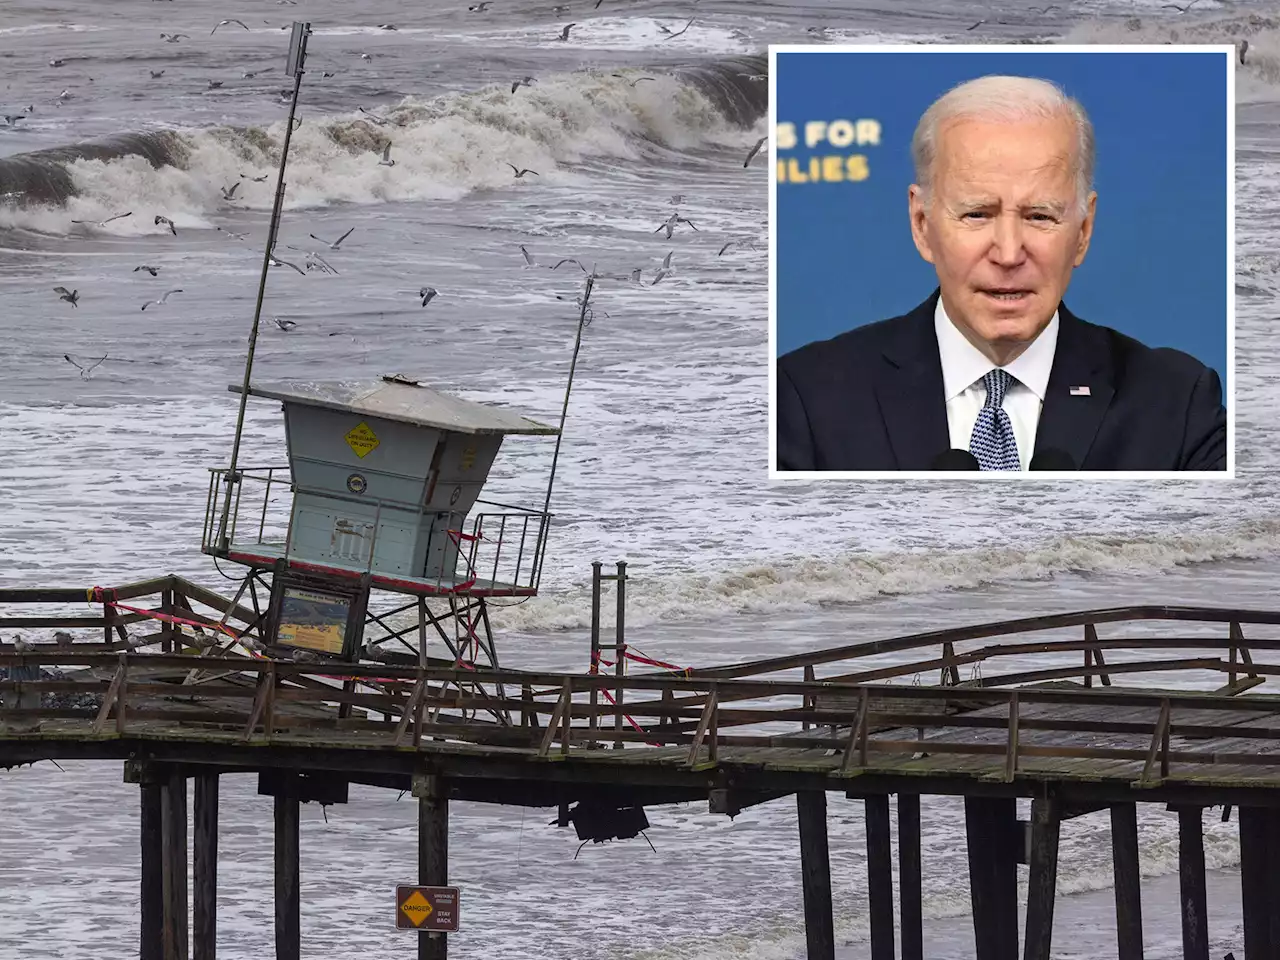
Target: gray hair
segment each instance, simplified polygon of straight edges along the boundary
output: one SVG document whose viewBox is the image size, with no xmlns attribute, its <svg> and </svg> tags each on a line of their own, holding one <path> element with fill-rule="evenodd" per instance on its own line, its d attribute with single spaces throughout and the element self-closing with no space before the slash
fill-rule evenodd
<svg viewBox="0 0 1280 960">
<path fill-rule="evenodd" d="M 922 188 L 925 204 L 929 202 L 933 168 L 937 158 L 939 131 L 945 121 L 963 118 L 980 118 L 1006 122 L 1056 118 L 1066 114 L 1075 125 L 1077 136 L 1076 165 L 1076 211 L 1082 217 L 1086 211 L 1088 196 L 1092 190 L 1096 156 L 1094 129 L 1083 106 L 1057 85 L 1047 80 L 1018 76 L 989 75 L 962 83 L 948 91 L 927 109 L 918 123 L 911 142 L 911 149 L 917 183 Z"/>
</svg>

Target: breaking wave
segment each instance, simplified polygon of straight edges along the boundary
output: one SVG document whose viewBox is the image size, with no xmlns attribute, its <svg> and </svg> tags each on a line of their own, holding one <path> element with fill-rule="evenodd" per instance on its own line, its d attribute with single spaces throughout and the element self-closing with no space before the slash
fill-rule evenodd
<svg viewBox="0 0 1280 960">
<path fill-rule="evenodd" d="M 548 76 L 514 92 L 505 86 L 427 98 L 411 96 L 374 117 L 362 112 L 304 117 L 291 137 L 286 208 L 454 198 L 475 190 L 511 187 L 513 178 L 507 161 L 538 171 L 541 182 L 573 181 L 572 164 L 593 159 L 642 160 L 655 152 L 749 145 L 750 128 L 761 121 L 767 109 L 767 85 L 748 78 L 768 71 L 765 56 L 742 56 L 668 71 L 572 72 Z M 149 212 L 163 213 L 180 226 L 209 226 L 208 216 L 231 209 L 269 210 L 272 205 L 286 120 L 267 127 L 228 127 L 125 134 L 98 141 L 0 158 L 0 225 L 54 233 L 69 232 L 72 219 L 93 221 L 141 207 L 144 213 L 96 229 L 122 236 L 161 232 Z M 386 143 L 391 142 L 394 167 L 378 162 Z M 238 183 L 232 202 L 223 198 L 222 188 Z"/>
</svg>

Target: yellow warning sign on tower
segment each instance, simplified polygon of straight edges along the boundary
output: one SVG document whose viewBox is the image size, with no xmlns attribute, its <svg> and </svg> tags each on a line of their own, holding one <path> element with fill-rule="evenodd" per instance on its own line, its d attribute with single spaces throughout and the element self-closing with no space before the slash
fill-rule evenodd
<svg viewBox="0 0 1280 960">
<path fill-rule="evenodd" d="M 358 457 L 363 458 L 378 446 L 380 442 L 377 436 L 367 424 L 363 421 L 346 434 L 344 438 Z"/>
<path fill-rule="evenodd" d="M 414 890 L 399 907 L 415 926 L 419 926 L 430 916 L 433 911 L 432 905 L 420 890 Z"/>
</svg>

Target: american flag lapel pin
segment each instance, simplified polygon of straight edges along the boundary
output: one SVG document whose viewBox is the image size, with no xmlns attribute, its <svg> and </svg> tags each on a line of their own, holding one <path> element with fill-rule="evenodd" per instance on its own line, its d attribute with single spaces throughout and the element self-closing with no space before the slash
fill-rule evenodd
<svg viewBox="0 0 1280 960">
<path fill-rule="evenodd" d="M 1091 392 L 1089 386 L 1070 386 L 1069 390 L 1070 396 L 1090 396 Z"/>
</svg>

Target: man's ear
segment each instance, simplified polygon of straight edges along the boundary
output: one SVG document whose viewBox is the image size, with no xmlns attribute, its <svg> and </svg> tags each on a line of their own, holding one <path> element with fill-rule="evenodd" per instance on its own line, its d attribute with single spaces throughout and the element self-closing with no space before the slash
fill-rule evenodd
<svg viewBox="0 0 1280 960">
<path fill-rule="evenodd" d="M 909 187 L 908 196 L 909 214 L 912 238 L 919 253 L 924 260 L 930 263 L 934 262 L 928 231 L 924 189 L 917 184 L 913 184 Z"/>
<path fill-rule="evenodd" d="M 1072 267 L 1079 267 L 1084 260 L 1090 245 L 1093 227 L 1095 222 L 1097 193 L 1093 191 L 1088 198 L 1086 213 L 1081 226 L 1076 255 Z"/>
</svg>

